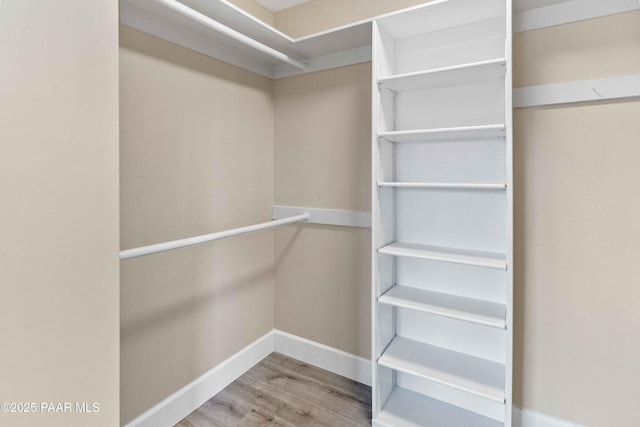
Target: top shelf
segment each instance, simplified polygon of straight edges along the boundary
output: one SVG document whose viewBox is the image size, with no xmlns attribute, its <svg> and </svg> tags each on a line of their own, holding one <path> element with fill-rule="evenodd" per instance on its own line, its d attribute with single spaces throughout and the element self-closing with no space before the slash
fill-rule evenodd
<svg viewBox="0 0 640 427">
<path fill-rule="evenodd" d="M 124 25 L 253 72 L 271 78 L 299 70 L 256 49 L 245 45 L 230 37 L 180 13 L 155 0 L 120 0 L 120 23 Z M 351 50 L 366 49 L 371 45 L 371 19 L 358 22 L 301 38 L 292 38 L 259 20 L 227 0 L 179 0 L 180 7 L 187 7 L 257 42 L 300 61 Z"/>
<path fill-rule="evenodd" d="M 448 67 L 384 77 L 378 80 L 378 83 L 381 88 L 387 88 L 395 92 L 426 89 L 430 88 L 456 85 L 495 79 L 501 78 L 505 76 L 506 68 L 506 62 L 504 58 L 471 63 Z"/>
<path fill-rule="evenodd" d="M 494 18 L 505 17 L 506 9 L 506 0 L 457 0 L 453 1 L 445 0 L 433 0 L 424 7 L 412 9 L 410 13 L 397 13 L 382 17 L 377 20 L 381 27 L 392 39 L 396 40 L 450 28 L 464 26 L 476 22 L 489 20 Z"/>
</svg>

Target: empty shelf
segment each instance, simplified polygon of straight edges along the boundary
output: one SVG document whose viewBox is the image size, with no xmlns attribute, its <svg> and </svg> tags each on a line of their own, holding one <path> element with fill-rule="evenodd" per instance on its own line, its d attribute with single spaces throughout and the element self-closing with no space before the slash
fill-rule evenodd
<svg viewBox="0 0 640 427">
<path fill-rule="evenodd" d="M 412 188 L 435 189 L 470 190 L 506 190 L 506 184 L 492 184 L 470 183 L 428 183 L 406 182 L 379 182 L 376 184 L 380 187 Z"/>
<path fill-rule="evenodd" d="M 506 62 L 504 58 L 471 63 L 448 67 L 396 75 L 380 78 L 377 83 L 386 88 L 396 91 L 418 90 L 436 87 L 449 86 L 474 82 L 496 79 L 504 77 L 506 72 Z"/>
<path fill-rule="evenodd" d="M 499 363 L 401 337 L 396 336 L 378 360 L 379 365 L 416 376 L 442 384 L 501 403 L 505 403 L 505 366 Z"/>
<path fill-rule="evenodd" d="M 450 427 L 504 427 L 503 423 L 466 410 L 400 387 L 395 387 L 375 420 L 374 424 L 392 427 L 422 427 L 427 426 Z"/>
<path fill-rule="evenodd" d="M 504 138 L 506 134 L 505 124 L 492 124 L 490 125 L 468 126 L 463 127 L 443 128 L 413 130 L 395 131 L 382 132 L 378 133 L 378 137 L 393 142 L 401 143 L 404 142 L 427 142 L 457 140 L 476 139 Z"/>
<path fill-rule="evenodd" d="M 506 328 L 506 308 L 504 304 L 458 296 L 411 287 L 395 285 L 377 300 L 381 303 L 397 307 L 407 308 L 451 318 L 502 329 Z"/>
<path fill-rule="evenodd" d="M 506 259 L 506 255 L 501 253 L 487 252 L 449 248 L 408 243 L 395 242 L 391 244 L 379 249 L 379 253 L 383 254 L 439 261 L 506 270 L 507 266 Z"/>
</svg>

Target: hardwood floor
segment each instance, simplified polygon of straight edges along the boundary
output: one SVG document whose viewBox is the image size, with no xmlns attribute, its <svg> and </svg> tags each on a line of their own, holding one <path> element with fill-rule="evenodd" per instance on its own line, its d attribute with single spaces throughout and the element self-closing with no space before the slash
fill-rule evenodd
<svg viewBox="0 0 640 427">
<path fill-rule="evenodd" d="M 262 361 L 176 425 L 176 427 L 242 427 L 275 426 L 291 427 L 306 426 L 346 427 L 371 425 L 371 391 L 370 387 L 277 353 L 273 353 Z"/>
</svg>

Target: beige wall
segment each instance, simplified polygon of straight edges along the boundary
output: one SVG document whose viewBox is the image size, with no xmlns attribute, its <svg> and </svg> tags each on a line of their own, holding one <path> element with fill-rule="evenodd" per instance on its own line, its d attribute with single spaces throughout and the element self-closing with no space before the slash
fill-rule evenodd
<svg viewBox="0 0 640 427">
<path fill-rule="evenodd" d="M 369 359 L 371 347 L 370 332 L 371 317 L 370 284 L 371 272 L 370 249 L 371 234 L 369 229 L 315 225 L 286 226 L 276 231 L 276 262 L 275 325 L 277 329 L 299 336 Z"/>
<path fill-rule="evenodd" d="M 333 209 L 370 211 L 371 137 L 371 65 L 366 63 L 326 71 L 282 79 L 274 81 L 275 117 L 275 204 Z M 370 230 L 342 227 L 301 225 L 276 230 L 276 328 L 368 358 L 370 354 Z"/>
<path fill-rule="evenodd" d="M 293 37 L 299 37 L 315 33 L 387 13 L 428 2 L 424 0 L 311 0 L 311 1 L 274 13 L 274 26 L 281 31 Z"/>
<path fill-rule="evenodd" d="M 636 242 L 640 236 L 640 203 L 636 184 L 640 181 L 640 147 L 638 143 L 640 102 L 634 100 L 516 110 L 515 119 L 515 272 L 516 276 L 514 401 L 520 405 L 595 427 L 637 426 L 640 422 L 635 406 L 640 393 L 638 360 L 640 356 L 640 290 L 636 285 L 640 270 L 636 261 L 640 255 Z M 608 77 L 640 73 L 640 11 L 519 34 L 515 38 L 516 85 L 541 84 L 562 81 Z"/>
<path fill-rule="evenodd" d="M 98 402 L 99 413 L 42 413 L 30 414 L 0 414 L 0 424 L 8 426 L 113 426 L 118 424 L 118 268 L 118 65 L 117 2 L 71 0 L 63 2 L 50 0 L 3 0 L 0 9 L 0 195 L 0 401 L 6 402 L 67 402 Z"/>
<path fill-rule="evenodd" d="M 636 242 L 640 237 L 640 200 L 638 194 L 640 147 L 637 140 L 640 133 L 640 101 L 517 110 L 515 117 L 515 193 L 516 201 L 515 270 L 516 276 L 514 400 L 516 404 L 594 427 L 632 427 L 640 424 L 637 406 L 640 390 L 638 361 L 640 357 L 640 288 L 638 284 L 640 251 Z"/>
<path fill-rule="evenodd" d="M 273 194 L 273 104 L 271 80 L 121 26 L 120 72 L 121 144 L 121 245 L 123 249 L 267 221 L 271 218 Z M 121 287 L 121 391 L 122 423 L 129 421 L 272 329 L 274 324 L 273 277 L 273 231 L 266 231 L 209 244 L 122 262 Z"/>
<path fill-rule="evenodd" d="M 275 202 L 279 205 L 286 205 L 367 211 L 371 209 L 370 179 L 371 163 L 370 155 L 371 125 L 371 63 L 366 63 L 282 79 L 274 81 L 275 123 Z"/>
<path fill-rule="evenodd" d="M 640 73 L 640 11 L 606 17 L 516 34 L 514 38 L 514 83 L 516 87 L 578 80 L 595 79 Z"/>
</svg>

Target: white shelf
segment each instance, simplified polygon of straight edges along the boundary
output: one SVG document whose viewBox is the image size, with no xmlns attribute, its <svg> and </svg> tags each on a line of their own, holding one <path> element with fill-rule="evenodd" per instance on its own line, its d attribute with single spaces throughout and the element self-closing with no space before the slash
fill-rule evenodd
<svg viewBox="0 0 640 427">
<path fill-rule="evenodd" d="M 382 366 L 413 375 L 494 401 L 504 403 L 505 399 L 505 368 L 503 364 L 434 346 L 405 338 L 396 336 L 377 362 Z"/>
<path fill-rule="evenodd" d="M 422 427 L 427 426 L 450 427 L 504 427 L 503 423 L 446 403 L 433 399 L 421 394 L 399 387 L 394 388 L 378 416 L 374 421 L 374 425 L 394 427 Z"/>
<path fill-rule="evenodd" d="M 448 128 L 441 128 L 414 130 L 379 132 L 377 137 L 392 142 L 402 143 L 405 142 L 427 142 L 474 139 L 483 139 L 504 138 L 506 134 L 505 124 L 493 124 L 489 125 L 472 126 Z"/>
<path fill-rule="evenodd" d="M 480 300 L 405 286 L 395 285 L 377 300 L 381 303 L 392 306 L 411 309 L 491 327 L 506 329 L 506 305 L 498 303 Z"/>
<path fill-rule="evenodd" d="M 507 266 L 505 254 L 499 253 L 460 249 L 399 242 L 395 242 L 391 244 L 379 249 L 379 253 L 389 255 L 424 259 L 491 268 L 506 270 Z"/>
<path fill-rule="evenodd" d="M 506 184 L 490 184 L 468 183 L 427 183 L 405 182 L 379 182 L 376 184 L 380 187 L 409 188 L 436 189 L 465 190 L 506 190 Z"/>
<path fill-rule="evenodd" d="M 456 85 L 481 81 L 497 79 L 505 77 L 506 67 L 506 62 L 504 58 L 491 60 L 416 72 L 390 76 L 379 79 L 378 83 L 381 87 L 389 89 L 395 92 L 426 89 L 430 88 Z"/>
<path fill-rule="evenodd" d="M 260 52 L 173 11 L 154 0 L 120 0 L 120 23 L 127 26 L 256 73 L 273 79 L 277 74 L 275 68 L 283 66 L 281 62 Z M 371 19 L 300 38 L 292 38 L 252 16 L 240 8 L 226 0 L 181 0 L 182 4 L 199 12 L 238 32 L 294 58 L 300 60 L 334 55 L 343 52 L 360 49 L 369 49 L 371 42 Z M 301 71 L 286 65 L 280 72 L 296 73 Z M 339 63 L 334 66 L 344 65 Z"/>
</svg>

